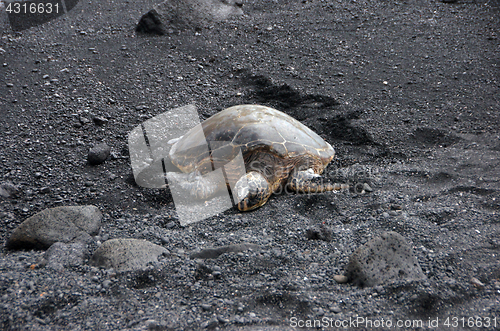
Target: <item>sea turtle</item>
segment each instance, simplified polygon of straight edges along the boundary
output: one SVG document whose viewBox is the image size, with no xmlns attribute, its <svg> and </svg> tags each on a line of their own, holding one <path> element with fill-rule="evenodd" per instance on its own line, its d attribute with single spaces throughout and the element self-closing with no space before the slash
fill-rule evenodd
<svg viewBox="0 0 500 331">
<path fill-rule="evenodd" d="M 320 175 L 335 155 L 334 148 L 313 131 L 289 115 L 269 107 L 258 105 L 238 105 L 223 110 L 209 118 L 173 143 L 169 153 L 170 162 L 183 173 L 169 173 L 168 180 L 177 183 L 192 196 L 201 199 L 209 198 L 217 191 L 227 185 L 231 187 L 239 210 L 244 211 L 252 210 L 265 204 L 272 193 L 284 189 L 306 193 L 320 192 L 343 189 L 346 185 L 324 183 Z M 227 182 L 215 182 L 210 179 L 209 173 L 224 165 Z M 245 169 L 231 163 L 241 152 Z"/>
</svg>

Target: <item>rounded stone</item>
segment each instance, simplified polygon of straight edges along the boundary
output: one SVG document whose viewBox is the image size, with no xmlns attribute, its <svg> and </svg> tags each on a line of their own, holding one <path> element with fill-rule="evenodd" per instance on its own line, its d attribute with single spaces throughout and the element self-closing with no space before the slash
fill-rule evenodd
<svg viewBox="0 0 500 331">
<path fill-rule="evenodd" d="M 102 163 L 107 159 L 110 154 L 111 148 L 105 143 L 101 143 L 96 145 L 92 148 L 89 150 L 87 162 L 91 165 L 98 165 Z"/>
<path fill-rule="evenodd" d="M 343 275 L 334 275 L 333 278 L 336 282 L 340 284 L 347 283 L 348 281 L 348 277 L 347 277 Z"/>
<path fill-rule="evenodd" d="M 86 206 L 65 206 L 46 209 L 28 218 L 15 229 L 6 243 L 7 247 L 13 249 L 29 249 L 33 248 L 42 249 L 46 249 L 56 242 L 66 243 L 80 241 L 88 241 L 91 235 L 97 235 L 101 225 L 102 215 L 100 211 L 96 206 L 90 205 Z"/>
</svg>

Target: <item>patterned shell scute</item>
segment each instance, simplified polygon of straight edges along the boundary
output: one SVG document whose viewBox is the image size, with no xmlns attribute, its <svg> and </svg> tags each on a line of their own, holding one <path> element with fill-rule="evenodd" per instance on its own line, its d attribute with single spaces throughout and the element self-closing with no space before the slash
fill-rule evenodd
<svg viewBox="0 0 500 331">
<path fill-rule="evenodd" d="M 314 155 L 320 158 L 325 162 L 329 162 L 334 154 L 334 149 L 317 134 L 301 123 L 290 116 L 274 109 L 268 107 L 256 105 L 240 105 L 228 108 L 214 115 L 195 128 L 191 130 L 179 141 L 175 152 L 171 154 L 172 162 L 185 171 L 190 171 L 199 163 L 203 162 L 207 155 L 194 146 L 201 146 L 199 130 L 203 129 L 206 140 L 210 145 L 212 151 L 216 150 L 223 151 L 228 156 L 228 161 L 235 157 L 241 148 L 243 155 L 256 150 L 265 149 L 279 157 L 286 158 Z"/>
</svg>

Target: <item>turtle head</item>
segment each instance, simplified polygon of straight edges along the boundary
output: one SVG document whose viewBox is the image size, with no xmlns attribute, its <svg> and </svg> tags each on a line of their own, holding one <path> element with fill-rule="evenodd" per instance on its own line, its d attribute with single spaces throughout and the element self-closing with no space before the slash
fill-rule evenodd
<svg viewBox="0 0 500 331">
<path fill-rule="evenodd" d="M 265 204 L 272 193 L 269 183 L 265 177 L 258 172 L 253 171 L 248 173 L 237 181 L 234 194 L 237 201 L 237 206 L 240 211 L 249 211 L 257 208 Z"/>
</svg>

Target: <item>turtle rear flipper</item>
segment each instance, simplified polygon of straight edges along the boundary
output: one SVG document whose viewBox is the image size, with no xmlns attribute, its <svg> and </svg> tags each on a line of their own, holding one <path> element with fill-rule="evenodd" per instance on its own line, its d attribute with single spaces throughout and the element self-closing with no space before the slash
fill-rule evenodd
<svg viewBox="0 0 500 331">
<path fill-rule="evenodd" d="M 237 201 L 237 206 L 240 211 L 249 211 L 257 208 L 266 203 L 272 193 L 269 183 L 265 177 L 260 172 L 252 171 L 240 178 L 235 185 L 235 190 Z"/>
<path fill-rule="evenodd" d="M 180 194 L 185 197 L 183 198 L 208 199 L 214 196 L 217 192 L 226 187 L 226 183 L 224 179 L 218 171 L 211 172 L 205 175 L 202 175 L 197 171 L 189 173 L 185 173 L 169 172 L 166 174 L 170 189 L 177 189 Z"/>
<path fill-rule="evenodd" d="M 147 160 L 141 164 L 136 164 L 138 169 L 134 170 L 134 174 L 135 180 L 138 185 L 142 187 L 153 188 L 163 188 L 167 187 L 166 178 L 166 174 L 172 172 L 181 172 L 171 161 L 169 157 L 151 162 L 147 162 L 150 160 Z"/>
<path fill-rule="evenodd" d="M 309 169 L 302 171 L 297 171 L 291 174 L 288 181 L 288 188 L 293 191 L 301 193 L 319 193 L 327 191 L 336 191 L 349 188 L 349 185 L 345 184 L 333 183 L 329 183 L 325 178 L 318 174 L 314 173 L 313 169 Z"/>
</svg>

